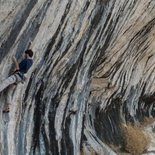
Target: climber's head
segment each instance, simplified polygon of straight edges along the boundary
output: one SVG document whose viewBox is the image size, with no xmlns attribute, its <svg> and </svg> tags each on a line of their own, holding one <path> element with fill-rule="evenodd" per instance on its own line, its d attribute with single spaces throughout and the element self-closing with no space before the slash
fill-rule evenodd
<svg viewBox="0 0 155 155">
<path fill-rule="evenodd" d="M 29 49 L 25 51 L 25 58 L 32 58 L 33 56 L 33 51 L 30 49 Z"/>
</svg>

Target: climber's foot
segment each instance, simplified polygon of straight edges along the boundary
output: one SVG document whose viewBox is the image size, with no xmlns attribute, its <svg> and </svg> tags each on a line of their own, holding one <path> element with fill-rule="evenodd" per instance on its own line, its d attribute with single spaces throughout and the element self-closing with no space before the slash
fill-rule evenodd
<svg viewBox="0 0 155 155">
<path fill-rule="evenodd" d="M 10 112 L 10 108 L 8 107 L 2 111 L 4 112 L 2 113 L 6 113 Z"/>
</svg>

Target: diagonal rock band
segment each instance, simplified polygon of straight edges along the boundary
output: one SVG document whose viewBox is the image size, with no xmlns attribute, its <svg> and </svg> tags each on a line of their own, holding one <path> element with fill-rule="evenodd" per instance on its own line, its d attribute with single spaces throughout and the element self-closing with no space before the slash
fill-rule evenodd
<svg viewBox="0 0 155 155">
<path fill-rule="evenodd" d="M 0 93 L 1 111 L 0 119 L 1 123 L 0 144 L 0 154 L 5 155 L 39 155 L 56 155 L 60 154 L 65 155 L 89 155 L 93 154 L 104 155 L 113 155 L 126 153 L 131 154 L 148 154 L 155 151 L 154 123 L 155 111 L 155 53 L 154 49 L 155 33 L 155 4 L 153 0 L 91 0 L 64 0 L 60 1 L 54 0 L 30 0 L 26 1 L 22 0 L 0 0 L 0 80 L 3 81 L 9 74 L 12 67 L 11 56 L 15 55 L 18 60 L 22 59 L 23 52 L 29 47 L 34 49 L 34 61 L 33 65 L 28 73 L 28 80 L 23 84 L 19 84 L 12 93 L 12 109 L 9 113 L 3 114 L 2 110 L 5 105 L 6 95 L 5 91 Z M 30 40 L 33 44 L 29 44 Z"/>
</svg>

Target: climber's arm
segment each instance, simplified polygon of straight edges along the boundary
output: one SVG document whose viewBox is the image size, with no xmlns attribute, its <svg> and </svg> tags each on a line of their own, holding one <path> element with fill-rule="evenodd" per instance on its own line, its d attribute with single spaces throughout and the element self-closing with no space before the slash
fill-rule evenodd
<svg viewBox="0 0 155 155">
<path fill-rule="evenodd" d="M 18 63 L 16 58 L 13 56 L 12 59 L 15 64 L 15 70 L 19 70 L 19 63 Z"/>
</svg>

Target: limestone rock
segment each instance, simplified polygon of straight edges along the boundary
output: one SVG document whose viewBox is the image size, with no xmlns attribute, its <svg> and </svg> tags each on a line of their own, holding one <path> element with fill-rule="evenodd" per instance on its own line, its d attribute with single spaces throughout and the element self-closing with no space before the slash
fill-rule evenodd
<svg viewBox="0 0 155 155">
<path fill-rule="evenodd" d="M 121 132 L 119 127 L 120 123 L 131 122 L 137 124 L 145 117 L 155 117 L 155 68 L 155 4 L 154 0 L 71 0 L 64 0 L 60 1 L 56 0 L 0 0 L 0 79 L 1 81 L 7 77 L 11 71 L 12 67 L 12 63 L 11 59 L 14 54 L 20 62 L 24 51 L 27 48 L 29 41 L 32 41 L 32 48 L 35 53 L 33 66 L 28 74 L 29 80 L 24 84 L 19 84 L 13 95 L 13 102 L 10 114 L 0 114 L 1 129 L 0 136 L 0 154 L 5 155 L 21 155 L 32 154 L 36 155 L 53 154 L 79 155 L 83 153 L 90 154 L 94 152 L 100 155 L 113 155 L 117 154 L 108 144 L 121 145 Z M 0 93 L 1 111 L 5 102 L 5 93 Z"/>
</svg>

